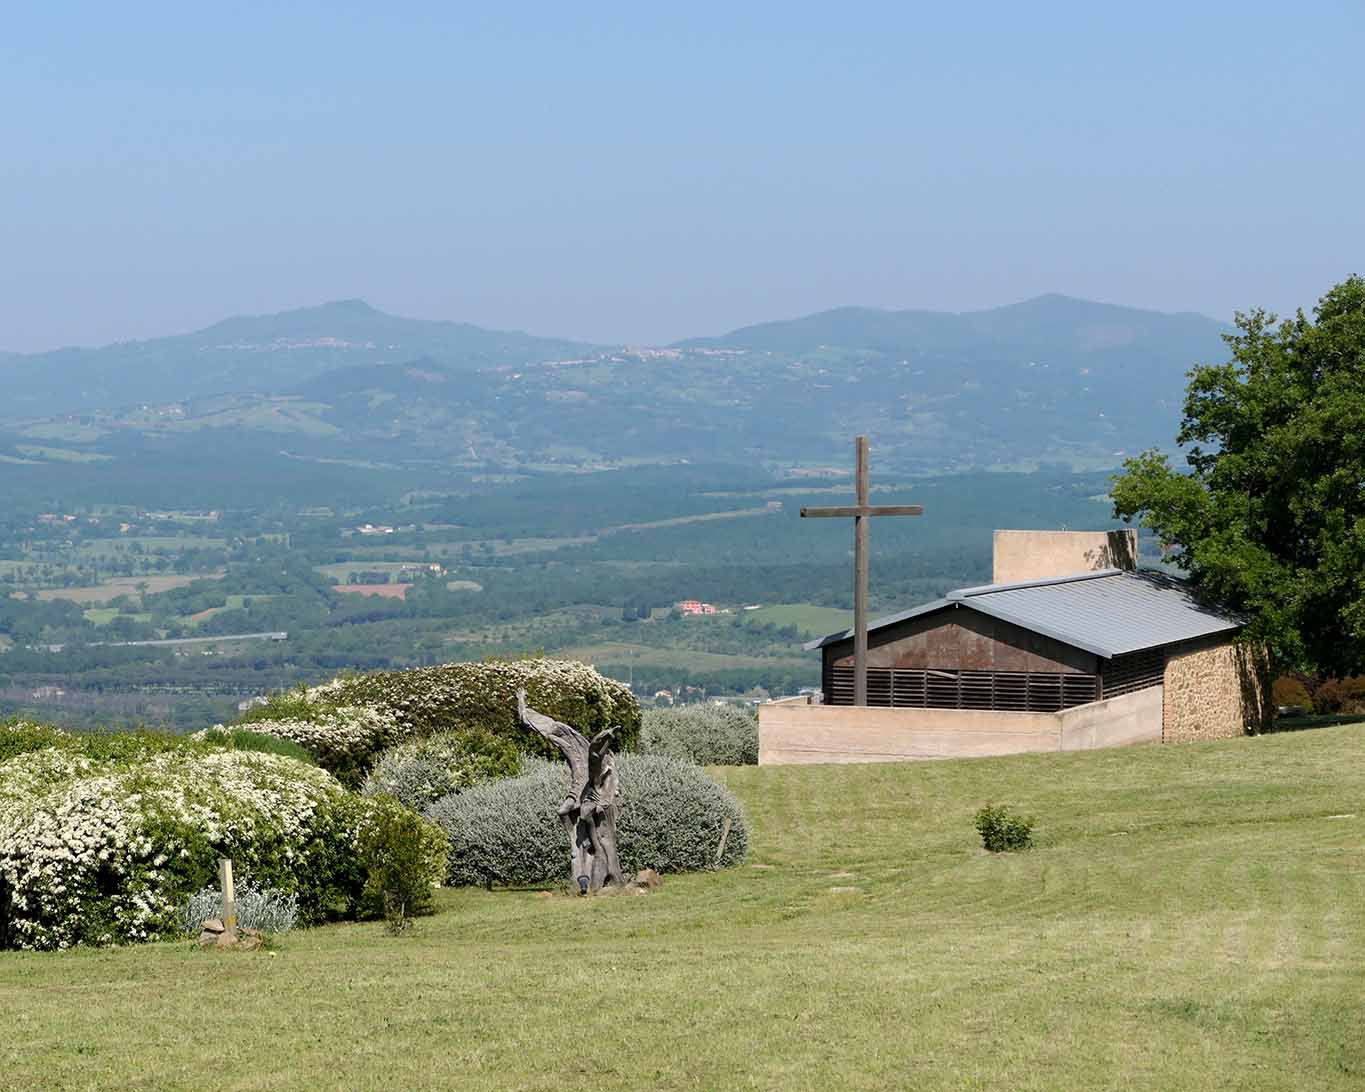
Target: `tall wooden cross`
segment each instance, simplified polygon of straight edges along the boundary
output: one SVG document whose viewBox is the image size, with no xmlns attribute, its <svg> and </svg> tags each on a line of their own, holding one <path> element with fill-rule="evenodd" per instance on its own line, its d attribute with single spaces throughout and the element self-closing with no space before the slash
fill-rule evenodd
<svg viewBox="0 0 1365 1092">
<path fill-rule="evenodd" d="M 867 436 L 858 436 L 855 441 L 856 459 L 856 504 L 852 506 L 822 507 L 804 507 L 800 509 L 800 517 L 852 517 L 854 521 L 854 571 L 854 705 L 861 706 L 867 705 L 867 617 L 869 570 L 869 518 L 880 516 L 919 516 L 924 512 L 921 505 L 894 505 L 874 506 L 869 503 L 870 487 L 869 450 Z"/>
</svg>

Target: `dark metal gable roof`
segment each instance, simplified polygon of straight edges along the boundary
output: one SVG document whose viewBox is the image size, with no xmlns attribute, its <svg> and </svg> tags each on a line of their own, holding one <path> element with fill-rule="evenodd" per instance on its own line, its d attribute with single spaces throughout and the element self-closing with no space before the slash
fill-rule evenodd
<svg viewBox="0 0 1365 1092">
<path fill-rule="evenodd" d="M 1185 582 L 1157 572 L 1130 572 L 1111 569 L 1051 579 L 962 589 L 948 593 L 947 597 L 877 620 L 868 627 L 870 632 L 944 609 L 969 609 L 1013 624 L 1105 658 L 1241 629 L 1242 619 L 1199 602 Z M 851 629 L 806 644 L 809 650 L 853 638 Z"/>
</svg>

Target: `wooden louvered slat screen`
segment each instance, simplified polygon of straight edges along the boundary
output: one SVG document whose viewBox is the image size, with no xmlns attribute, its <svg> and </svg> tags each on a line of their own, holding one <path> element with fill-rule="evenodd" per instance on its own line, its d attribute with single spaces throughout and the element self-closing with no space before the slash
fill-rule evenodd
<svg viewBox="0 0 1365 1092">
<path fill-rule="evenodd" d="M 1102 667 L 1102 698 L 1109 698 L 1163 684 L 1166 663 L 1165 650 L 1160 647 L 1115 657 Z"/>
<path fill-rule="evenodd" d="M 868 705 L 879 707 L 965 709 L 996 711 L 1051 712 L 1096 700 L 1096 675 L 1081 674 L 868 668 Z M 836 705 L 851 705 L 853 700 L 853 669 L 851 665 L 834 665 L 827 681 L 826 703 Z"/>
</svg>

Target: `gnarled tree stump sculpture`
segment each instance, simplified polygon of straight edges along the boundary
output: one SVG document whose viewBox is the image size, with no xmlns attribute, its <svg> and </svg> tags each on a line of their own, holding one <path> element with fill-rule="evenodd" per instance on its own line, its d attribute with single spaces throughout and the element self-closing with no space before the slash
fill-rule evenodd
<svg viewBox="0 0 1365 1092">
<path fill-rule="evenodd" d="M 529 707 L 524 690 L 518 690 L 518 712 L 521 723 L 536 732 L 560 750 L 570 769 L 569 792 L 557 812 L 570 841 L 572 878 L 583 895 L 600 890 L 605 884 L 620 885 L 624 883 L 617 846 L 616 825 L 618 788 L 614 756 L 610 748 L 615 729 L 604 730 L 590 741 L 575 729 Z"/>
</svg>

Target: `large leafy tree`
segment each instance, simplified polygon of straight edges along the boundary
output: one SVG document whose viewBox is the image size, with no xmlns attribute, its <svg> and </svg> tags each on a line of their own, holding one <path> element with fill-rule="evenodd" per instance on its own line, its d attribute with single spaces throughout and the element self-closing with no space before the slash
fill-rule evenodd
<svg viewBox="0 0 1365 1092">
<path fill-rule="evenodd" d="M 1365 279 L 1354 275 L 1323 296 L 1310 320 L 1302 311 L 1284 323 L 1262 310 L 1237 315 L 1237 332 L 1225 336 L 1233 358 L 1224 364 L 1195 366 L 1190 376 L 1179 439 L 1189 470 L 1175 469 L 1166 456 L 1152 450 L 1127 461 L 1113 488 L 1116 516 L 1148 525 L 1174 552 L 1174 559 L 1211 598 L 1248 614 L 1248 635 L 1267 642 L 1283 666 L 1320 675 L 1343 677 L 1365 671 Z"/>
</svg>

